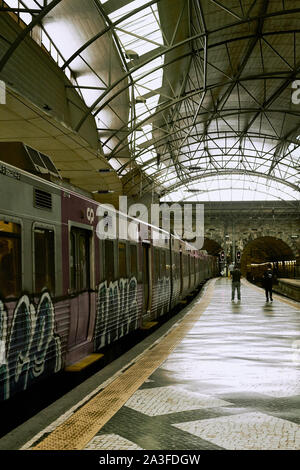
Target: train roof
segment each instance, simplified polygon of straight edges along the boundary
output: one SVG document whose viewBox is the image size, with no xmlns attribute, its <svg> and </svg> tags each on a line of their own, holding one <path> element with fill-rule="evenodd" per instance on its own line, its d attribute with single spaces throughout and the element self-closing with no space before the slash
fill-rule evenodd
<svg viewBox="0 0 300 470">
<path fill-rule="evenodd" d="M 13 175 L 25 176 L 30 179 L 37 181 L 49 187 L 57 190 L 66 192 L 73 196 L 80 197 L 90 202 L 107 210 L 115 212 L 118 216 L 122 216 L 128 220 L 135 222 L 144 226 L 151 230 L 156 231 L 168 238 L 179 241 L 182 248 L 182 244 L 188 252 L 197 252 L 200 256 L 204 254 L 202 250 L 198 250 L 190 243 L 180 238 L 177 234 L 173 234 L 163 229 L 141 219 L 133 217 L 113 207 L 112 205 L 99 202 L 94 199 L 90 193 L 88 193 L 81 189 L 70 184 L 63 180 L 58 178 L 54 181 L 52 180 L 53 176 L 49 179 L 18 167 L 11 164 L 6 161 L 1 160 L 1 155 L 0 157 L 0 165 L 2 165 L 2 172 L 0 167 L 0 173 L 5 174 L 3 167 L 7 167 Z M 205 252 L 206 256 L 207 252 Z"/>
</svg>

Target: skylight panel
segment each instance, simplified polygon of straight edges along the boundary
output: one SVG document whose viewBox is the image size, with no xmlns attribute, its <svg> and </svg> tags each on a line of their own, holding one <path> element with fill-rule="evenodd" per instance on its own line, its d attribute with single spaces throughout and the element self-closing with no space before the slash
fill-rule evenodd
<svg viewBox="0 0 300 470">
<path fill-rule="evenodd" d="M 129 21 L 119 23 L 117 27 L 140 36 L 144 36 L 153 35 L 154 31 L 159 31 L 158 24 L 150 9 L 148 9 L 148 15 L 141 16 L 142 12 L 137 15 L 135 15 L 136 19 L 135 20 L 133 16 Z M 158 33 L 158 38 L 160 37 Z"/>
<path fill-rule="evenodd" d="M 152 136 L 151 134 L 152 130 L 152 126 L 148 125 L 150 126 L 144 126 L 142 131 L 136 132 L 136 142 L 138 145 L 146 141 L 150 140 Z"/>
<path fill-rule="evenodd" d="M 154 68 L 159 68 L 153 73 L 157 73 L 160 76 L 162 76 L 162 72 L 160 68 L 163 64 L 163 58 L 161 57 L 157 57 L 159 58 L 154 59 L 146 64 L 142 67 L 138 67 L 140 68 L 132 74 L 135 79 L 136 79 L 152 70 L 156 69 Z"/>
<path fill-rule="evenodd" d="M 150 168 L 145 169 L 146 174 L 150 175 L 150 176 L 154 174 L 156 171 L 156 169 L 152 167 L 148 167 Z"/>
<path fill-rule="evenodd" d="M 162 83 L 162 78 L 161 74 L 156 71 L 152 73 L 140 80 L 139 84 L 144 84 L 150 88 L 155 89 L 161 87 Z"/>
<path fill-rule="evenodd" d="M 136 141 L 137 147 L 141 146 L 142 144 L 150 140 L 150 139 L 147 134 L 142 134 L 140 137 L 136 138 Z"/>
<path fill-rule="evenodd" d="M 33 0 L 22 0 L 22 4 L 29 8 L 30 9 L 37 9 L 41 8 L 41 6 L 42 0 L 40 1 L 40 5 L 37 1 Z M 7 4 L 10 2 L 6 1 Z"/>
<path fill-rule="evenodd" d="M 235 169 L 236 167 L 236 161 L 232 159 L 228 161 L 225 165 L 226 169 L 231 168 L 231 169 Z"/>
<path fill-rule="evenodd" d="M 155 156 L 154 152 L 149 151 L 139 156 L 137 160 L 139 163 L 143 164 L 149 161 L 155 157 Z"/>
<path fill-rule="evenodd" d="M 111 158 L 109 161 L 110 165 L 116 170 L 119 170 L 121 167 L 122 166 L 118 160 L 114 158 Z"/>
<path fill-rule="evenodd" d="M 287 200 L 299 199 L 299 192 L 287 186 L 282 183 L 255 175 L 238 175 L 233 174 L 229 175 L 216 175 L 213 177 L 202 178 L 201 182 L 193 183 L 188 186 L 191 190 L 200 192 L 199 200 L 211 200 L 215 201 L 226 200 L 245 201 L 254 200 L 276 200 L 280 199 Z M 195 200 L 196 194 L 185 192 L 184 198 L 180 196 L 180 190 L 176 189 L 175 191 L 165 196 L 161 201 L 191 200 Z"/>
<path fill-rule="evenodd" d="M 128 51 L 133 51 L 139 58 L 148 52 L 154 50 L 164 44 L 163 38 L 158 20 L 158 12 L 157 5 L 154 4 L 150 7 L 146 7 L 121 21 L 115 27 L 115 31 L 117 35 L 125 57 Z M 151 96 L 147 99 L 143 96 L 154 90 L 159 90 L 162 85 L 162 73 L 163 58 L 159 57 L 132 73 L 132 77 L 135 82 L 132 95 L 135 100 L 134 108 L 130 112 L 131 119 L 134 119 L 133 126 L 148 118 L 155 110 L 158 104 L 160 95 Z M 146 0 L 136 0 L 121 7 L 109 14 L 110 20 L 114 23 L 119 20 L 124 16 L 138 8 L 144 6 Z M 142 133 L 136 132 L 131 135 L 134 140 L 137 146 L 152 140 L 152 126 Z M 137 158 L 138 163 L 143 163 L 148 160 L 146 156 Z M 148 174 L 153 174 L 156 170 L 147 168 Z M 138 97 L 142 97 L 144 102 L 137 99 Z M 128 58 L 129 63 L 132 58 Z"/>
<path fill-rule="evenodd" d="M 126 5 L 116 10 L 110 14 L 109 15 L 110 19 L 115 21 L 117 19 L 123 16 L 124 16 L 131 11 L 132 11 L 144 5 L 145 4 L 145 0 L 135 0 L 132 2 L 130 2 Z M 103 1 L 101 1 L 101 3 L 106 3 Z"/>
<path fill-rule="evenodd" d="M 29 24 L 32 20 L 32 15 L 30 13 L 26 13 L 20 12 L 19 17 L 20 15 L 20 19 L 26 24 Z"/>
<path fill-rule="evenodd" d="M 9 7 L 14 8 L 18 8 L 18 0 L 6 0 L 5 2 Z"/>
<path fill-rule="evenodd" d="M 138 104 L 140 105 L 136 105 L 136 119 L 137 123 L 140 122 L 141 122 L 145 119 L 151 114 L 147 107 L 143 104 Z"/>
<path fill-rule="evenodd" d="M 163 177 L 165 180 L 164 179 L 163 184 L 166 188 L 167 187 L 171 185 L 174 184 L 174 183 L 177 179 L 177 175 L 175 172 L 168 170 L 164 172 L 163 173 Z"/>
<path fill-rule="evenodd" d="M 155 95 L 149 98 L 148 97 L 146 103 L 148 107 L 149 108 L 156 107 L 159 100 L 159 95 Z"/>
<path fill-rule="evenodd" d="M 256 157 L 256 152 L 252 149 L 246 149 L 244 153 L 246 154 L 244 155 Z"/>
<path fill-rule="evenodd" d="M 287 156 L 293 159 L 298 160 L 300 157 L 300 148 L 298 147 L 297 147 Z"/>
</svg>

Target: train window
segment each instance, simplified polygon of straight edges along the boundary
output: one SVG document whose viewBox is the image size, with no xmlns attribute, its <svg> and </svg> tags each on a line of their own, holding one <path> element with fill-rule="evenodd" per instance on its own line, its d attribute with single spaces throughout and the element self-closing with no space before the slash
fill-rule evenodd
<svg viewBox="0 0 300 470">
<path fill-rule="evenodd" d="M 125 279 L 127 278 L 127 270 L 126 251 L 126 244 L 124 243 L 119 243 L 119 277 Z"/>
<path fill-rule="evenodd" d="M 105 246 L 105 281 L 106 279 L 108 284 L 113 281 L 115 280 L 114 277 L 114 248 L 114 242 L 111 240 L 105 240 L 104 244 Z"/>
<path fill-rule="evenodd" d="M 3 297 L 17 297 L 21 292 L 22 277 L 21 256 L 21 225 L 0 220 L 0 292 Z"/>
<path fill-rule="evenodd" d="M 137 246 L 133 245 L 130 245 L 130 275 L 137 278 L 138 273 L 137 262 Z"/>
<path fill-rule="evenodd" d="M 35 291 L 39 292 L 46 287 L 53 294 L 55 290 L 55 273 L 54 250 L 54 231 L 42 228 L 36 227 L 34 229 L 34 242 L 35 264 Z"/>
<path fill-rule="evenodd" d="M 71 289 L 77 291 L 81 291 L 86 290 L 90 288 L 90 240 L 91 232 L 86 230 L 75 228 L 71 228 L 70 240 L 71 244 L 70 257 L 71 283 Z"/>
</svg>

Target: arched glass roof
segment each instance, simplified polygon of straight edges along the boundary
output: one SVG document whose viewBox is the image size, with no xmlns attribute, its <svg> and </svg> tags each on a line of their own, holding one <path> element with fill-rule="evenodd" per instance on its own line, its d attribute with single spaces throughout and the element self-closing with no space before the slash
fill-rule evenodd
<svg viewBox="0 0 300 470">
<path fill-rule="evenodd" d="M 95 115 L 102 152 L 120 177 L 133 175 L 131 188 L 136 187 L 136 193 L 141 193 L 141 178 L 136 178 L 137 172 L 143 175 L 142 191 L 155 189 L 165 199 L 233 200 L 278 199 L 299 200 L 300 176 L 300 94 L 296 91 L 300 84 L 300 6 L 297 0 L 282 1 L 276 0 L 209 0 L 201 1 L 171 0 L 54 0 L 46 2 L 35 0 L 6 0 L 6 5 L 15 11 L 27 26 L 40 15 L 31 30 L 32 37 L 45 46 L 89 106 L 88 112 L 79 119 L 76 128 L 80 129 L 90 112 Z"/>
<path fill-rule="evenodd" d="M 201 202 L 208 201 L 244 201 L 279 200 L 292 200 L 297 199 L 298 193 L 292 188 L 282 183 L 278 180 L 269 179 L 253 174 L 216 174 L 211 176 L 207 176 L 199 181 L 189 183 L 185 189 L 181 188 L 175 189 L 162 198 L 162 202 L 167 201 L 184 201 L 182 202 L 195 201 Z"/>
</svg>

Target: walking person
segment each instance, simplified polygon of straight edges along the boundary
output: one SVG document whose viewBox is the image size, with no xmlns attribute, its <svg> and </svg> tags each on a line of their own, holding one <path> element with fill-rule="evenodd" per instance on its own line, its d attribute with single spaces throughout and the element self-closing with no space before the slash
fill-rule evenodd
<svg viewBox="0 0 300 470">
<path fill-rule="evenodd" d="M 234 301 L 235 295 L 235 290 L 237 290 L 237 297 L 239 301 L 241 300 L 240 283 L 241 276 L 241 272 L 237 265 L 235 263 L 233 271 L 231 272 L 232 282 L 232 301 Z"/>
<path fill-rule="evenodd" d="M 271 303 L 273 300 L 272 295 L 273 277 L 273 273 L 272 266 L 270 263 L 267 265 L 267 269 L 264 273 L 263 277 L 264 289 L 265 287 L 266 302 L 268 302 L 270 298 Z"/>
</svg>

